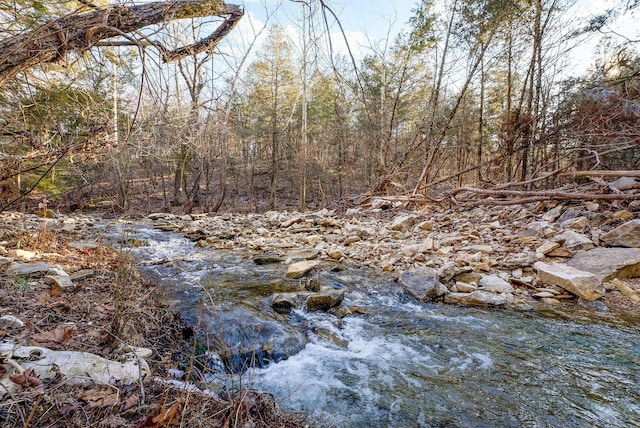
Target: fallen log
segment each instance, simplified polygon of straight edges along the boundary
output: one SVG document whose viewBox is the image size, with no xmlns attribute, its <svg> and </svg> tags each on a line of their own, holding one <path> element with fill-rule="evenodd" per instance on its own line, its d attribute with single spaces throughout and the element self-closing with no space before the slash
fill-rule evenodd
<svg viewBox="0 0 640 428">
<path fill-rule="evenodd" d="M 465 206 L 492 205 L 512 205 L 549 200 L 595 200 L 618 201 L 625 200 L 627 201 L 640 200 L 640 193 L 616 194 L 589 193 L 587 192 L 570 192 L 550 190 L 551 191 L 521 191 L 501 189 L 483 189 L 467 187 L 463 187 L 452 190 L 448 195 L 454 204 Z M 518 197 L 515 199 L 468 199 L 458 200 L 455 195 L 466 192 L 493 197 Z"/>
</svg>

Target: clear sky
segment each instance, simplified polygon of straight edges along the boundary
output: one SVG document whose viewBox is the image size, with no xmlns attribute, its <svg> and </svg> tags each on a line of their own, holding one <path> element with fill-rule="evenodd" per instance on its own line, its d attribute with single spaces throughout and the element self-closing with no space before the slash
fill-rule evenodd
<svg viewBox="0 0 640 428">
<path fill-rule="evenodd" d="M 369 47 L 373 46 L 379 49 L 384 47 L 385 40 L 392 41 L 400 31 L 410 29 L 407 23 L 412 15 L 412 11 L 416 6 L 419 0 L 325 0 L 339 18 L 348 38 L 351 49 L 356 57 L 360 58 L 369 52 Z M 301 4 L 288 0 L 244 0 L 245 12 L 257 23 L 265 20 L 268 10 L 274 10 L 279 3 L 281 5 L 272 21 L 278 23 L 288 31 L 293 39 L 300 32 Z M 594 16 L 609 9 L 620 10 L 624 0 L 577 0 L 576 5 L 564 16 L 578 18 Z M 639 11 L 635 11 L 611 26 L 604 28 L 611 34 L 618 33 L 632 40 L 640 39 Z M 580 68 L 588 58 L 592 62 L 594 49 L 600 36 L 595 35 L 573 54 Z M 333 25 L 331 29 L 334 52 L 347 53 L 337 25 Z M 619 37 L 615 40 L 623 42 L 625 38 Z M 226 0 L 232 4 L 235 0 Z M 632 42 L 631 46 L 640 45 Z"/>
</svg>

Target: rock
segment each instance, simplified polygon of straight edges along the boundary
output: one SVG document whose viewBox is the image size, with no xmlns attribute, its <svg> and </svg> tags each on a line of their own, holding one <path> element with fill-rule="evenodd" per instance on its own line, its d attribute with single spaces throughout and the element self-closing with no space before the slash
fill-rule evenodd
<svg viewBox="0 0 640 428">
<path fill-rule="evenodd" d="M 605 248 L 599 247 L 591 250 L 577 253 L 567 264 L 573 268 L 593 273 L 600 281 L 608 281 L 614 278 L 625 279 L 640 276 L 640 249 L 634 248 Z"/>
<path fill-rule="evenodd" d="M 588 225 L 588 221 L 586 217 L 582 216 L 574 218 L 565 221 L 561 224 L 563 228 L 567 228 L 572 229 L 578 231 L 583 231 Z"/>
<path fill-rule="evenodd" d="M 314 249 L 303 249 L 291 251 L 287 253 L 286 258 L 291 261 L 296 262 L 296 261 L 311 260 L 315 259 L 319 256 L 320 252 Z"/>
<path fill-rule="evenodd" d="M 562 213 L 563 207 L 562 205 L 557 205 L 557 206 L 545 213 L 542 217 L 542 219 L 548 222 L 552 222 L 556 220 Z"/>
<path fill-rule="evenodd" d="M 448 261 L 443 266 L 438 269 L 438 273 L 440 280 L 445 283 L 449 282 L 455 276 L 456 272 L 456 265 L 454 262 Z"/>
<path fill-rule="evenodd" d="M 116 386 L 133 384 L 150 375 L 150 368 L 144 359 L 133 357 L 129 360 L 124 362 L 112 361 L 88 352 L 66 351 L 55 351 L 42 347 L 22 346 L 8 342 L 0 343 L 0 357 L 10 356 L 14 359 L 19 360 L 23 369 L 33 369 L 35 376 L 42 380 L 53 379 L 62 375 L 65 384 L 89 384 L 94 383 L 102 385 L 112 385 Z M 8 390 L 13 390 L 16 385 L 3 380 L 2 384 L 10 389 L 0 388 L 0 394 Z"/>
<path fill-rule="evenodd" d="M 637 178 L 629 177 L 621 177 L 609 185 L 609 186 L 621 191 L 636 189 L 640 188 L 640 182 Z"/>
<path fill-rule="evenodd" d="M 513 293 L 515 290 L 509 283 L 495 275 L 483 275 L 478 284 L 480 289 L 490 292 L 497 293 Z"/>
<path fill-rule="evenodd" d="M 588 202 L 584 204 L 584 205 L 588 212 L 597 212 L 600 206 L 598 203 L 594 202 Z"/>
<path fill-rule="evenodd" d="M 541 302 L 546 304 L 555 305 L 560 304 L 561 302 L 561 301 L 555 298 L 551 297 L 543 297 L 542 299 L 541 297 Z"/>
<path fill-rule="evenodd" d="M 539 254 L 545 255 L 549 253 L 560 246 L 560 244 L 556 242 L 546 241 L 544 243 L 537 248 L 536 249 L 536 253 L 541 253 Z"/>
<path fill-rule="evenodd" d="M 293 308 L 297 307 L 302 306 L 305 300 L 311 293 L 305 292 L 290 292 L 288 293 L 280 293 L 274 294 L 271 298 L 271 306 L 276 312 L 281 313 L 288 314 Z"/>
<path fill-rule="evenodd" d="M 574 219 L 580 215 L 580 211 L 577 209 L 572 207 L 566 210 L 558 217 L 557 222 L 559 223 L 563 223 L 568 221 L 572 219 Z"/>
<path fill-rule="evenodd" d="M 571 257 L 575 255 L 575 251 L 571 251 L 564 247 L 559 247 L 554 249 L 548 253 L 546 255 L 550 257 L 562 257 L 567 258 Z"/>
<path fill-rule="evenodd" d="M 434 269 L 426 267 L 420 267 L 415 269 L 407 270 L 401 274 L 398 281 L 408 293 L 416 299 L 422 301 L 428 301 L 433 300 L 445 294 L 448 290 L 439 281 L 438 273 Z"/>
<path fill-rule="evenodd" d="M 576 269 L 570 266 L 564 265 L 565 264 L 537 262 L 534 266 L 537 272 L 539 279 L 544 283 L 558 286 L 575 295 L 587 301 L 593 301 L 603 296 L 605 292 L 604 287 L 599 279 L 592 273 Z"/>
<path fill-rule="evenodd" d="M 627 210 L 621 210 L 614 213 L 613 216 L 615 219 L 625 221 L 632 220 L 634 217 L 633 213 Z"/>
<path fill-rule="evenodd" d="M 537 221 L 529 224 L 526 227 L 522 232 L 521 230 L 520 236 L 525 237 L 544 237 L 548 236 L 550 232 L 548 231 L 551 227 L 550 223 L 546 221 Z"/>
<path fill-rule="evenodd" d="M 488 245 L 485 245 L 480 244 L 476 245 L 471 245 L 463 247 L 462 250 L 466 251 L 470 251 L 475 253 L 479 252 L 485 254 L 493 254 L 494 250 L 492 246 Z"/>
<path fill-rule="evenodd" d="M 469 283 L 478 283 L 479 281 L 482 277 L 482 275 L 476 272 L 462 272 L 455 275 L 455 279 L 458 281 Z"/>
<path fill-rule="evenodd" d="M 600 240 L 611 246 L 620 246 L 625 247 L 640 248 L 640 219 L 636 219 L 627 222 L 605 234 L 600 237 Z"/>
<path fill-rule="evenodd" d="M 258 255 L 253 258 L 254 263 L 258 265 L 263 265 L 279 263 L 283 261 L 283 259 L 282 258 L 275 255 L 264 254 L 262 255 Z"/>
<path fill-rule="evenodd" d="M 31 263 L 21 263 L 15 262 L 10 264 L 6 271 L 6 275 L 24 276 L 28 276 L 39 277 L 44 276 L 48 272 L 50 268 L 49 264 L 43 262 Z"/>
<path fill-rule="evenodd" d="M 497 294 L 481 290 L 477 290 L 470 293 L 450 293 L 444 296 L 445 303 L 466 305 L 473 306 L 503 306 L 514 301 L 513 295 L 508 293 Z"/>
<path fill-rule="evenodd" d="M 326 290 L 318 293 L 312 294 L 307 297 L 305 301 L 305 305 L 308 311 L 327 311 L 332 308 L 341 304 L 341 303 L 344 298 L 344 292 L 337 290 Z"/>
<path fill-rule="evenodd" d="M 423 254 L 428 252 L 432 249 L 428 245 L 424 244 L 411 244 L 413 245 L 409 245 L 402 247 L 399 251 L 399 252 L 406 256 L 411 257 L 415 256 L 417 254 Z"/>
<path fill-rule="evenodd" d="M 50 285 L 58 287 L 64 291 L 68 291 L 76 288 L 71 279 L 68 275 L 47 275 L 45 278 L 45 282 Z"/>
<path fill-rule="evenodd" d="M 478 289 L 475 285 L 466 283 L 464 282 L 458 281 L 455 283 L 455 287 L 457 291 L 457 292 L 464 293 L 469 293 L 474 291 Z"/>
<path fill-rule="evenodd" d="M 35 252 L 18 249 L 14 249 L 14 250 L 9 251 L 8 256 L 26 261 L 30 261 L 38 255 Z"/>
<path fill-rule="evenodd" d="M 94 276 L 95 272 L 91 269 L 84 269 L 73 273 L 69 276 L 72 281 L 78 281 L 86 279 L 90 277 Z"/>
<path fill-rule="evenodd" d="M 515 268 L 524 268 L 529 267 L 536 261 L 535 254 L 530 252 L 524 252 L 522 253 L 516 254 L 512 257 L 507 258 L 502 263 L 505 267 L 514 269 Z"/>
<path fill-rule="evenodd" d="M 306 260 L 295 263 L 291 264 L 288 268 L 286 273 L 286 277 L 294 279 L 299 278 L 303 276 L 320 264 L 320 262 L 315 260 Z"/>
<path fill-rule="evenodd" d="M 386 200 L 377 198 L 378 199 L 373 199 L 372 204 L 372 209 L 388 209 L 393 207 L 393 205 L 391 201 Z"/>
<path fill-rule="evenodd" d="M 587 236 L 583 235 L 572 230 L 567 230 L 553 237 L 553 241 L 557 242 L 561 244 L 566 248 L 571 251 L 588 250 L 594 248 L 595 246 L 591 240 Z"/>
<path fill-rule="evenodd" d="M 344 257 L 344 253 L 339 248 L 335 247 L 330 247 L 327 251 L 327 255 L 331 258 L 335 260 L 338 260 Z"/>
<path fill-rule="evenodd" d="M 362 215 L 362 211 L 358 208 L 350 208 L 346 210 L 345 214 L 344 214 L 346 218 L 354 218 L 361 217 Z"/>
<path fill-rule="evenodd" d="M 69 242 L 68 244 L 68 248 L 70 248 L 83 251 L 86 250 L 90 250 L 97 249 L 99 245 L 98 244 L 94 242 L 75 241 L 73 242 Z"/>
<path fill-rule="evenodd" d="M 425 221 L 424 221 L 418 224 L 417 227 L 422 230 L 428 231 L 433 229 L 433 221 L 429 220 Z"/>
<path fill-rule="evenodd" d="M 539 292 L 532 294 L 532 297 L 539 298 L 555 298 L 556 294 L 546 291 L 543 291 Z"/>
<path fill-rule="evenodd" d="M 633 289 L 629 286 L 616 278 L 612 280 L 612 285 L 623 295 L 631 300 L 635 303 L 640 303 L 640 296 L 637 291 Z"/>
<path fill-rule="evenodd" d="M 0 317 L 0 326 L 4 328 L 22 328 L 25 326 L 24 322 L 20 319 L 12 315 L 4 315 Z"/>
<path fill-rule="evenodd" d="M 403 232 L 407 232 L 414 225 L 416 220 L 416 216 L 409 214 L 405 214 L 395 218 L 389 227 L 392 230 Z"/>
</svg>

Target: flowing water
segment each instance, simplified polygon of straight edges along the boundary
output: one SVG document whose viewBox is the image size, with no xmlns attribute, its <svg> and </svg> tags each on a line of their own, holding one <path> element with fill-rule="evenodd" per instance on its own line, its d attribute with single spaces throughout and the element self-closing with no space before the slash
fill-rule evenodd
<svg viewBox="0 0 640 428">
<path fill-rule="evenodd" d="M 340 318 L 331 314 L 296 309 L 286 316 L 272 312 L 269 302 L 272 293 L 300 288 L 299 282 L 284 279 L 284 265 L 257 266 L 240 253 L 224 253 L 194 247 L 193 243 L 177 235 L 139 226 L 130 234 L 151 244 L 133 250 L 142 271 L 156 279 L 175 308 L 204 322 L 217 355 L 227 355 L 217 363 L 241 374 L 243 385 L 273 393 L 282 408 L 309 413 L 309 420 L 324 427 L 640 427 L 640 315 L 610 312 L 600 307 L 573 305 L 516 309 L 469 308 L 413 301 L 396 284 L 372 272 L 356 269 L 320 274 L 321 283 L 346 291 L 342 307 L 351 308 L 352 314 Z M 250 354 L 256 367 L 242 371 Z M 229 382 L 222 375 L 210 377 L 211 382 Z"/>
</svg>

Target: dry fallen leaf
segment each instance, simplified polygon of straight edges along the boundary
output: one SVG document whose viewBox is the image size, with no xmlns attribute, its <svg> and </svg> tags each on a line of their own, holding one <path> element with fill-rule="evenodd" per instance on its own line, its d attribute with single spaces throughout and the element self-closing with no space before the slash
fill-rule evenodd
<svg viewBox="0 0 640 428">
<path fill-rule="evenodd" d="M 42 385 L 42 381 L 36 376 L 33 368 L 30 368 L 19 374 L 12 375 L 8 378 L 13 382 L 24 387 L 38 387 Z"/>
<path fill-rule="evenodd" d="M 137 394 L 132 394 L 124 400 L 122 407 L 122 411 L 127 410 L 134 407 L 138 405 L 139 401 L 139 398 Z"/>
<path fill-rule="evenodd" d="M 117 392 L 113 392 L 110 390 L 88 390 L 79 393 L 77 396 L 88 403 L 88 409 L 100 408 L 113 406 L 117 405 L 119 401 L 119 397 Z"/>
<path fill-rule="evenodd" d="M 95 310 L 100 313 L 105 314 L 112 314 L 116 311 L 114 305 L 100 304 L 94 307 Z"/>
<path fill-rule="evenodd" d="M 75 331 L 75 326 L 62 326 L 49 331 L 44 332 L 32 335 L 31 338 L 38 343 L 38 345 L 54 349 L 61 347 L 59 346 L 69 342 L 73 336 Z"/>
<path fill-rule="evenodd" d="M 168 410 L 161 410 L 159 414 L 155 416 L 150 416 L 136 426 L 136 428 L 159 428 L 171 425 L 174 422 L 178 421 L 180 417 L 184 404 L 183 400 L 181 399 L 174 403 Z"/>
<path fill-rule="evenodd" d="M 59 412 L 63 415 L 76 410 L 81 407 L 79 402 L 71 402 L 73 403 L 68 403 L 64 404 L 60 407 Z"/>
<path fill-rule="evenodd" d="M 57 282 L 53 282 L 49 291 L 49 293 L 50 297 L 54 298 L 61 294 L 62 293 L 62 289 L 58 283 Z"/>
</svg>

